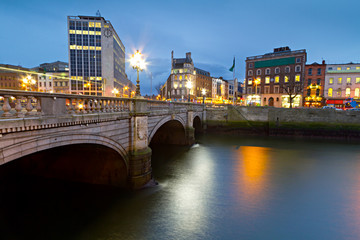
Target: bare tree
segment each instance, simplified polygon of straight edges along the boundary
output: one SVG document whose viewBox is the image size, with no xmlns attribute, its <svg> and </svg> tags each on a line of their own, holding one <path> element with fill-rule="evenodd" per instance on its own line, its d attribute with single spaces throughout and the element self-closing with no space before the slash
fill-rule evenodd
<svg viewBox="0 0 360 240">
<path fill-rule="evenodd" d="M 294 80 L 292 81 L 288 81 L 287 83 L 283 83 L 280 87 L 282 89 L 283 89 L 288 96 L 289 98 L 289 107 L 292 108 L 292 105 L 293 101 L 297 96 L 302 94 L 303 90 L 303 85 L 302 81 L 296 82 Z"/>
<path fill-rule="evenodd" d="M 156 87 L 154 87 L 157 93 L 157 94 L 161 94 L 161 91 L 163 84 L 159 83 L 154 86 Z"/>
</svg>

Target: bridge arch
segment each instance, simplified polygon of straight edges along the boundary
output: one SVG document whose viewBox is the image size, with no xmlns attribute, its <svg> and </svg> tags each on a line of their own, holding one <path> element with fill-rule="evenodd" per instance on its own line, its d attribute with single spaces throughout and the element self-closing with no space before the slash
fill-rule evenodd
<svg viewBox="0 0 360 240">
<path fill-rule="evenodd" d="M 167 123 L 167 122 L 174 121 L 174 120 L 178 122 L 182 125 L 183 129 L 185 130 L 186 123 L 184 119 L 179 116 L 175 116 L 177 115 L 173 116 L 168 116 L 160 120 L 151 131 L 148 138 L 148 143 L 150 143 L 152 139 L 160 127 Z"/>
<path fill-rule="evenodd" d="M 103 136 L 87 134 L 73 134 L 69 135 L 59 134 L 39 138 L 36 138 L 25 141 L 22 141 L 12 145 L 3 148 L 2 153 L 2 162 L 6 163 L 19 158 L 35 153 L 45 150 L 49 150 L 53 148 L 70 145 L 81 144 L 96 144 L 105 146 L 116 151 L 121 157 L 124 161 L 126 167 L 127 173 L 129 169 L 129 158 L 124 148 L 120 144 L 113 140 L 109 138 Z"/>
</svg>

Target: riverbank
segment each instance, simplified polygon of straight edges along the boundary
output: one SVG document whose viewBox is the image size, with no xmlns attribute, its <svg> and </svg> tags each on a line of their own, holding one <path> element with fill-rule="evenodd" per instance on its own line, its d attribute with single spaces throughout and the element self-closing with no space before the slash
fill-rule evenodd
<svg viewBox="0 0 360 240">
<path fill-rule="evenodd" d="M 207 119 L 206 123 L 207 131 L 220 134 L 247 135 L 274 136 L 281 136 L 301 138 L 339 139 L 360 141 L 360 112 L 337 111 L 330 109 L 285 109 L 269 107 L 251 107 L 225 106 L 220 108 L 213 108 L 207 109 Z"/>
</svg>

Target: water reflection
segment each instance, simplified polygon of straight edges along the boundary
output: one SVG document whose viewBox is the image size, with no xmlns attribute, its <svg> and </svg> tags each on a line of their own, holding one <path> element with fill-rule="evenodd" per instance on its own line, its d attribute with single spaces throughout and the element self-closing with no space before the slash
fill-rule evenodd
<svg viewBox="0 0 360 240">
<path fill-rule="evenodd" d="M 259 209 L 264 203 L 268 189 L 268 176 L 267 174 L 269 163 L 270 148 L 261 147 L 245 146 L 241 146 L 236 152 L 237 161 L 235 175 L 236 173 L 236 185 L 238 188 L 238 194 L 240 199 L 241 205 L 251 207 L 247 210 L 251 210 Z"/>
</svg>

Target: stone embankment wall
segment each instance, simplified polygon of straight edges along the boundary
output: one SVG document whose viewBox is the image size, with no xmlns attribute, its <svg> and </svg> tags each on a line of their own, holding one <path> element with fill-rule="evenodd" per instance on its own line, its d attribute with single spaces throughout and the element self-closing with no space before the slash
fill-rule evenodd
<svg viewBox="0 0 360 240">
<path fill-rule="evenodd" d="M 337 138 L 349 138 L 360 139 L 360 111 L 340 111 L 332 109 L 309 109 L 305 108 L 295 109 L 291 109 L 268 107 L 253 107 L 233 106 L 229 105 L 227 106 L 212 107 L 207 109 L 207 125 L 209 130 L 231 132 L 239 132 L 249 134 L 258 134 L 274 136 L 297 136 L 314 137 Z"/>
</svg>

